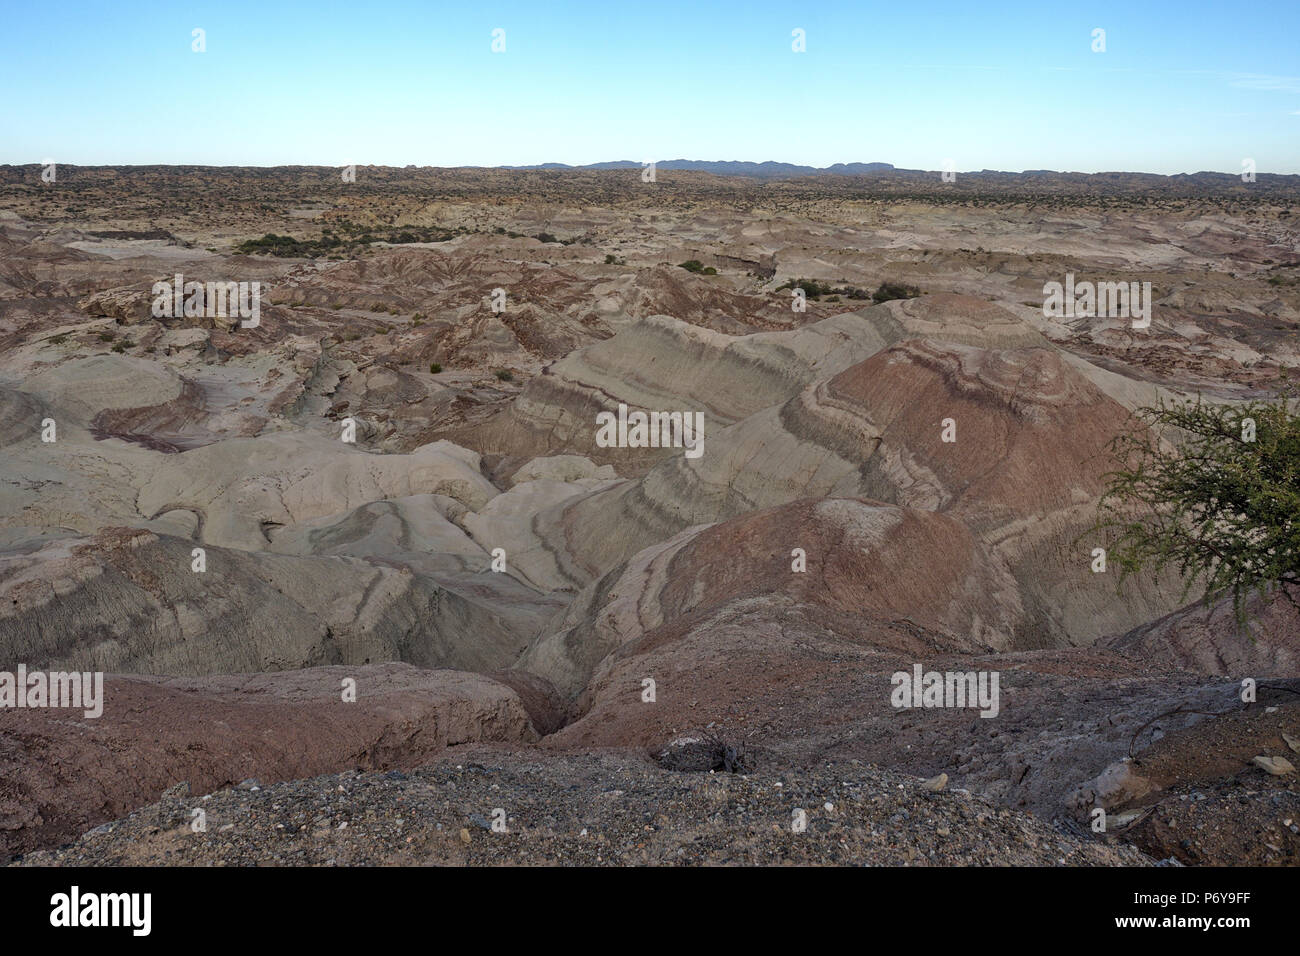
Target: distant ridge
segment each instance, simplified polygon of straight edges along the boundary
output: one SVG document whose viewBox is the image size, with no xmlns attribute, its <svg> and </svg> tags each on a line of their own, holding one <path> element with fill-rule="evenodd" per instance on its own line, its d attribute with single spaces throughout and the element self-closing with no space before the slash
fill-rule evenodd
<svg viewBox="0 0 1300 956">
<path fill-rule="evenodd" d="M 705 190 L 750 188 L 822 196 L 904 196 L 965 201 L 971 197 L 1037 200 L 1046 196 L 1198 198 L 1221 196 L 1235 201 L 1264 199 L 1294 203 L 1300 198 L 1300 175 L 1259 172 L 1254 180 L 1244 182 L 1240 173 L 1204 171 L 1172 174 L 1114 171 L 1092 173 L 1036 169 L 1020 172 L 958 169 L 952 179 L 941 179 L 940 171 L 900 168 L 888 163 L 839 163 L 823 168 L 779 162 L 677 160 L 655 163 L 670 180 L 677 171 L 704 180 L 689 185 Z M 455 183 L 457 189 L 505 195 L 520 188 L 520 181 L 550 180 L 552 189 L 599 179 L 608 189 L 639 185 L 643 163 L 625 160 L 581 165 L 550 163 L 529 165 L 427 166 L 355 165 L 369 182 L 437 188 Z M 155 177 L 179 183 L 193 176 L 259 183 L 292 182 L 321 187 L 340 183 L 339 167 L 314 165 L 262 166 L 131 165 L 89 166 L 65 163 L 59 165 L 60 181 L 74 176 L 84 184 L 109 183 L 120 177 Z M 42 166 L 31 163 L 20 165 L 0 164 L 0 187 L 39 184 Z M 679 176 L 673 188 L 687 188 Z"/>
<path fill-rule="evenodd" d="M 760 162 L 744 161 L 710 161 L 677 159 L 656 162 L 657 169 L 697 171 L 726 176 L 747 176 L 757 178 L 783 178 L 799 176 L 826 174 L 855 175 L 893 171 L 893 164 L 880 162 L 860 163 L 837 163 L 829 167 L 818 167 L 771 161 Z M 600 170 L 642 168 L 643 163 L 624 160 L 574 166 L 561 163 L 550 163 L 526 166 L 502 166 L 493 168 L 526 170 L 531 169 L 579 169 Z"/>
<path fill-rule="evenodd" d="M 880 179 L 925 179 L 935 175 L 937 170 L 902 168 L 886 162 L 849 162 L 820 167 L 772 161 L 713 161 L 677 159 L 655 162 L 656 169 L 693 171 L 722 176 L 769 180 L 777 180 L 819 176 L 872 177 Z M 1124 182 L 1158 187 L 1178 183 L 1223 186 L 1241 182 L 1240 174 L 1209 171 L 1169 174 L 1114 170 L 1091 173 L 1045 169 L 1027 169 L 1022 172 L 982 169 L 955 171 L 962 180 L 1004 183 L 1028 179 L 1041 182 L 1078 183 Z M 580 165 L 553 163 L 526 165 L 503 165 L 471 168 L 522 171 L 540 170 L 599 171 L 643 168 L 644 163 L 627 160 L 620 160 Z M 1290 184 L 1300 182 L 1300 175 L 1260 173 L 1258 179 Z"/>
</svg>

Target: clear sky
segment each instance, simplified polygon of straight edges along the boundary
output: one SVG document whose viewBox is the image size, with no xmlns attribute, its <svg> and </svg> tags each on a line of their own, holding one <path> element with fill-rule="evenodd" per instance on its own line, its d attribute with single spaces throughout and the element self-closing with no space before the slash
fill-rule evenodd
<svg viewBox="0 0 1300 956">
<path fill-rule="evenodd" d="M 491 165 L 689 158 L 775 160 L 821 166 L 859 160 L 936 170 L 949 158 L 957 168 L 1239 172 L 1246 156 L 1263 172 L 1300 173 L 1300 0 L 1128 0 L 1124 2 L 1011 2 L 995 5 L 939 0 L 801 3 L 531 0 L 524 2 L 154 2 L 69 0 L 56 5 L 6 0 L 0 31 L 0 58 L 8 81 L 0 102 L 0 163 L 276 165 L 280 164 Z M 806 53 L 793 53 L 791 31 L 806 31 Z M 1106 52 L 1092 52 L 1093 29 L 1105 28 Z M 205 30 L 206 53 L 191 51 L 195 27 Z M 490 50 L 495 28 L 505 29 L 505 53 Z"/>
</svg>

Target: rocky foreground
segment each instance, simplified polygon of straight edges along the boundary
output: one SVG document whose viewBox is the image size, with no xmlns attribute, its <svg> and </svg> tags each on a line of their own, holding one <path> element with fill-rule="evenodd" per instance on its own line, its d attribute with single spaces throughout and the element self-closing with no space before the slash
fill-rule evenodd
<svg viewBox="0 0 1300 956">
<path fill-rule="evenodd" d="M 1145 865 L 1151 861 L 1135 849 L 1063 833 L 1026 814 L 1002 808 L 967 791 L 933 790 L 924 781 L 852 762 L 778 774 L 683 773 L 662 769 L 630 755 L 608 754 L 539 759 L 536 755 L 472 751 L 412 772 L 344 773 L 262 787 L 254 779 L 212 794 L 189 795 L 184 784 L 121 821 L 103 825 L 66 848 L 29 854 L 21 865 L 624 865 L 628 864 Z M 204 810 L 206 832 L 193 832 L 195 808 Z M 504 833 L 492 829 L 496 808 L 503 810 Z M 803 810 L 806 826 L 796 833 L 797 810 Z"/>
<path fill-rule="evenodd" d="M 1118 660 L 1092 653 L 1019 656 L 993 661 L 1007 677 L 1003 720 L 954 713 L 870 713 L 870 675 L 773 700 L 761 727 L 685 702 L 701 723 L 669 728 L 654 750 L 628 746 L 627 735 L 658 723 L 612 714 L 596 743 L 562 727 L 564 719 L 521 671 L 487 676 L 385 663 L 357 669 L 358 701 L 343 704 L 335 690 L 348 667 L 212 679 L 112 678 L 106 686 L 107 713 L 95 722 L 50 711 L 0 713 L 1 850 L 25 864 L 401 864 L 479 862 L 690 863 L 759 862 L 1137 865 L 1143 863 L 1294 865 L 1300 860 L 1300 786 L 1292 762 L 1300 760 L 1300 681 L 1269 681 L 1251 705 L 1238 701 L 1237 686 L 1170 675 L 1141 682 L 1106 677 Z M 1093 829 L 1098 808 L 1107 813 L 1104 833 Z"/>
</svg>

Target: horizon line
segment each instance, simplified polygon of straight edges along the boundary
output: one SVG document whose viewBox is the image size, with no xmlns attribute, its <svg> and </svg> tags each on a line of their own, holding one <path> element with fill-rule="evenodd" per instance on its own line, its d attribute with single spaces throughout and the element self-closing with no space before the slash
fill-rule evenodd
<svg viewBox="0 0 1300 956">
<path fill-rule="evenodd" d="M 536 171 L 605 171 L 646 168 L 652 161 L 609 160 L 575 164 L 556 161 L 518 164 L 451 164 L 328 163 L 316 162 L 215 164 L 196 162 L 65 162 L 48 158 L 38 161 L 0 163 L 0 168 L 42 167 L 48 165 L 86 169 L 111 168 L 290 169 L 343 169 L 347 167 L 401 170 L 406 169 Z M 796 175 L 825 173 L 844 176 L 901 173 L 938 173 L 946 171 L 938 168 L 899 167 L 883 161 L 841 161 L 825 166 L 779 160 L 703 160 L 676 158 L 652 162 L 657 169 L 672 168 L 672 164 L 691 164 L 695 166 L 739 166 L 756 168 L 786 167 Z M 986 174 L 1016 175 L 1041 174 L 1091 176 L 1118 174 L 1171 178 L 1203 175 L 1240 176 L 1242 172 L 1208 169 L 1164 173 L 1138 169 L 1101 169 L 1093 171 L 1043 168 L 1026 168 L 1019 171 L 984 167 L 979 169 L 955 169 L 947 171 L 966 176 Z M 1255 176 L 1300 177 L 1300 173 L 1274 173 L 1257 170 Z M 878 167 L 850 172 L 841 171 L 852 167 Z M 680 168 L 673 171 L 712 171 Z"/>
</svg>

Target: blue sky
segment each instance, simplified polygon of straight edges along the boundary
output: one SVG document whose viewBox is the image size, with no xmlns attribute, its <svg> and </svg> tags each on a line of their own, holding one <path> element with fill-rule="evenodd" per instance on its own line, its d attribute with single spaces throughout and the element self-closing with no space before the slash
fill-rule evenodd
<svg viewBox="0 0 1300 956">
<path fill-rule="evenodd" d="M 970 2 L 729 3 L 617 0 L 594 2 L 457 3 L 71 2 L 61 4 L 7 3 L 0 52 L 9 82 L 0 103 L 0 163 L 144 164 L 276 165 L 283 164 L 491 165 L 687 158 L 769 160 L 821 165 L 844 161 L 883 161 L 914 168 L 1027 169 L 1240 172 L 1242 158 L 1254 158 L 1260 172 L 1300 173 L 1300 2 L 1012 2 L 985 9 Z M 807 53 L 791 52 L 791 30 L 806 30 Z M 1106 29 L 1106 53 L 1091 52 L 1093 28 Z M 505 29 L 506 52 L 491 53 L 492 29 Z M 191 52 L 193 28 L 206 32 L 206 53 Z"/>
</svg>

